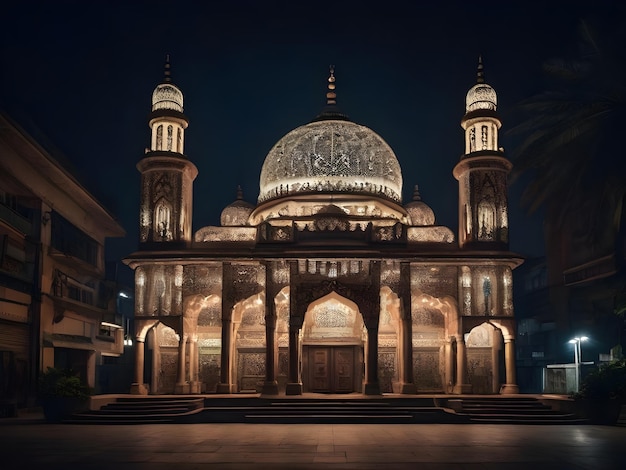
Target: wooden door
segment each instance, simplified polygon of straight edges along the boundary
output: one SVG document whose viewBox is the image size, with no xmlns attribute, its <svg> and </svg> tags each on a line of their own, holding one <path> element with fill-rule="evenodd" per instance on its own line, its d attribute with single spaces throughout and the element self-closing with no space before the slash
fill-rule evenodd
<svg viewBox="0 0 626 470">
<path fill-rule="evenodd" d="M 318 392 L 331 392 L 330 367 L 330 348 L 324 347 L 315 347 L 309 349 L 309 367 L 310 387 L 311 391 Z"/>
<path fill-rule="evenodd" d="M 348 347 L 338 347 L 332 349 L 332 356 L 334 360 L 333 369 L 334 390 L 333 391 L 337 393 L 348 393 L 354 391 L 354 348 Z"/>
<path fill-rule="evenodd" d="M 308 363 L 309 391 L 321 393 L 348 393 L 354 391 L 354 370 L 355 366 L 354 357 L 354 347 L 309 346 Z"/>
</svg>

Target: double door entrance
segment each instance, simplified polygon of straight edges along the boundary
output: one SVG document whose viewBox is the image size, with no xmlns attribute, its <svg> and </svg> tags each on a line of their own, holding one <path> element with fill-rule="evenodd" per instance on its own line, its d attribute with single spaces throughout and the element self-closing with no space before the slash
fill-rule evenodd
<svg viewBox="0 0 626 470">
<path fill-rule="evenodd" d="M 305 367 L 307 383 L 304 384 L 307 391 L 321 393 L 350 393 L 361 389 L 360 384 L 362 380 L 362 360 L 359 346 L 312 346 L 304 346 Z"/>
</svg>

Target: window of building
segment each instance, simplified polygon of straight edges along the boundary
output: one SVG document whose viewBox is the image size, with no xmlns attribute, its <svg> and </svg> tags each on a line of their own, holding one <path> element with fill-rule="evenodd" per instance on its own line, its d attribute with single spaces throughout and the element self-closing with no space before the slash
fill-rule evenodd
<svg viewBox="0 0 626 470">
<path fill-rule="evenodd" d="M 73 256 L 94 266 L 98 266 L 98 243 L 56 212 L 52 212 L 52 223 L 51 246 L 55 249 L 67 255 Z"/>
</svg>

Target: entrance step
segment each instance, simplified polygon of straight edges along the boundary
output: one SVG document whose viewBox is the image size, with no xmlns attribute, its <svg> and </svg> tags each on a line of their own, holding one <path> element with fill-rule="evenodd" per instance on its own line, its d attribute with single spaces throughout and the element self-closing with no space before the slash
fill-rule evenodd
<svg viewBox="0 0 626 470">
<path fill-rule="evenodd" d="M 174 423 L 181 417 L 200 412 L 204 409 L 204 399 L 199 397 L 164 398 L 158 397 L 143 398 L 133 397 L 121 397 L 103 406 L 98 410 L 93 410 L 76 413 L 62 422 L 70 424 L 139 424 Z"/>
<path fill-rule="evenodd" d="M 435 405 L 432 399 L 358 399 L 340 400 L 295 398 L 297 399 L 259 399 L 255 401 L 234 399 L 229 402 L 214 403 L 212 399 L 207 399 L 206 407 L 202 414 L 191 418 L 198 419 L 202 422 L 284 423 L 387 423 L 391 424 L 408 423 L 443 423 L 462 422 L 467 420 L 450 413 L 443 408 Z"/>
<path fill-rule="evenodd" d="M 556 410 L 534 397 L 507 398 L 498 396 L 491 398 L 476 398 L 452 396 L 418 396 L 323 398 L 293 397 L 294 398 L 253 396 L 181 397 L 134 396 L 120 397 L 99 409 L 75 414 L 63 422 L 78 424 L 132 424 L 165 423 L 375 423 L 399 424 L 404 423 L 442 423 L 541 424 L 578 424 L 588 422 L 571 413 Z"/>
<path fill-rule="evenodd" d="M 447 405 L 459 415 L 468 417 L 470 422 L 492 424 L 579 424 L 589 422 L 573 413 L 555 410 L 549 405 L 533 397 L 513 397 L 501 398 L 497 397 L 489 398 L 450 398 L 446 400 Z"/>
</svg>

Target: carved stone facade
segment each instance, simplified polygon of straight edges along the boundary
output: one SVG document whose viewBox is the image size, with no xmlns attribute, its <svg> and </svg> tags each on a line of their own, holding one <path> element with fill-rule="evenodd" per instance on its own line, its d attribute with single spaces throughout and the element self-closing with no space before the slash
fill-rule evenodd
<svg viewBox="0 0 626 470">
<path fill-rule="evenodd" d="M 335 93 L 322 114 L 283 137 L 268 154 L 262 170 L 257 205 L 245 203 L 240 190 L 236 201 L 222 211 L 221 226 L 203 227 L 189 237 L 190 210 L 195 167 L 182 152 L 182 146 L 166 150 L 150 149 L 137 167 L 142 173 L 141 248 L 125 260 L 136 272 L 137 363 L 133 393 L 221 393 L 260 392 L 267 394 L 338 393 L 516 393 L 511 269 L 523 261 L 508 250 L 508 223 L 506 215 L 506 176 L 511 165 L 496 146 L 500 122 L 495 113 L 495 91 L 481 81 L 468 93 L 468 113 L 463 121 L 468 137 L 467 151 L 454 171 L 459 180 L 460 210 L 459 244 L 449 228 L 436 225 L 433 212 L 415 191 L 414 201 L 401 205 L 402 175 L 397 157 L 383 139 L 368 128 L 353 123 L 337 109 Z M 182 92 L 171 105 L 160 101 L 150 126 L 174 123 L 184 130 L 187 122 L 182 113 Z"/>
</svg>

